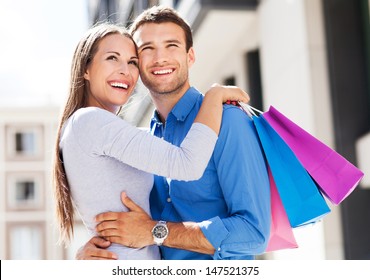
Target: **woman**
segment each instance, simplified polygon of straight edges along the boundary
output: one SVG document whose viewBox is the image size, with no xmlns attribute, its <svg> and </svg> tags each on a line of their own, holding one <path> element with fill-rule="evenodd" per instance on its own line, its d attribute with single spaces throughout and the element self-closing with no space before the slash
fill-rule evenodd
<svg viewBox="0 0 370 280">
<path fill-rule="evenodd" d="M 122 105 L 126 103 L 134 89 L 139 75 L 137 50 L 134 42 L 125 29 L 111 24 L 101 24 L 90 29 L 81 40 L 75 51 L 72 64 L 70 93 L 60 121 L 55 152 L 54 179 L 58 218 L 63 242 L 67 242 L 73 234 L 73 210 L 75 206 L 89 231 L 95 235 L 95 224 L 94 217 L 99 213 L 109 211 L 127 211 L 119 199 L 119 193 L 124 191 L 149 214 L 149 194 L 153 185 L 153 173 L 179 180 L 195 180 L 201 176 L 211 156 L 220 127 L 222 112 L 222 103 L 229 99 L 248 101 L 247 95 L 239 90 L 224 90 L 219 87 L 211 88 L 204 98 L 203 105 L 187 137 L 179 148 L 128 124 L 116 115 Z M 160 259 L 157 246 L 151 246 L 140 249 L 127 248 L 117 244 L 112 244 L 109 250 L 113 251 L 122 259 Z"/>
</svg>

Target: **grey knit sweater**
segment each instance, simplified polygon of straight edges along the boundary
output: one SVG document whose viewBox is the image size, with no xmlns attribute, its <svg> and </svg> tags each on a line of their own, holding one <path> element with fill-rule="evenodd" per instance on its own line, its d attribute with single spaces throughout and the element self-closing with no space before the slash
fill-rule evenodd
<svg viewBox="0 0 370 280">
<path fill-rule="evenodd" d="M 199 123 L 194 123 L 183 143 L 178 147 L 135 127 L 113 114 L 105 110 L 93 107 L 78 109 L 68 120 L 63 129 L 60 143 L 64 164 L 74 203 L 82 220 L 91 234 L 95 235 L 95 223 L 94 218 L 97 214 L 108 211 L 127 211 L 120 201 L 120 192 L 125 191 L 129 197 L 150 214 L 149 201 L 149 195 L 153 185 L 153 174 L 159 175 L 178 180 L 195 180 L 201 177 L 211 156 L 218 136 L 208 127 Z M 151 246 L 141 249 L 132 249 L 113 243 L 109 249 L 117 253 L 120 259 L 160 259 L 158 246 Z"/>
</svg>

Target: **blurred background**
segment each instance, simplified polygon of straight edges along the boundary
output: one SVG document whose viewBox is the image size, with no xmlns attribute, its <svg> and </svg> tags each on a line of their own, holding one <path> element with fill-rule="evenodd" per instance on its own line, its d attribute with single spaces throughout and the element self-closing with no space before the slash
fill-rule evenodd
<svg viewBox="0 0 370 280">
<path fill-rule="evenodd" d="M 204 0 L 168 0 L 162 1 L 136 0 L 70 0 L 58 1 L 36 0 L 0 0 L 0 243 L 0 259 L 73 259 L 77 249 L 90 238 L 81 222 L 77 220 L 74 242 L 67 248 L 57 245 L 58 234 L 55 225 L 51 175 L 51 164 L 59 114 L 68 90 L 70 64 L 74 49 L 83 33 L 96 22 L 108 19 L 128 25 L 143 9 L 159 4 L 172 6 L 186 19 L 193 29 L 196 64 L 191 68 L 190 83 L 204 93 L 213 83 L 236 85 L 250 93 L 252 106 L 265 111 L 272 104 L 309 132 L 337 151 L 363 171 L 366 175 L 353 193 L 339 206 L 330 205 L 332 212 L 320 223 L 293 230 L 300 248 L 264 254 L 259 259 L 337 260 L 370 259 L 370 177 L 370 112 L 370 47 L 369 0 Z M 131 100 L 121 113 L 123 118 L 138 126 L 147 128 L 154 108 L 144 86 L 139 83 Z"/>
</svg>

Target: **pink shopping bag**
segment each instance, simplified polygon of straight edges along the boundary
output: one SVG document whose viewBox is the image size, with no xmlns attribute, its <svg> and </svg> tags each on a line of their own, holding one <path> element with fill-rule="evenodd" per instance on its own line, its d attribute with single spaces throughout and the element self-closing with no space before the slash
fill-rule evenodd
<svg viewBox="0 0 370 280">
<path fill-rule="evenodd" d="M 289 119 L 272 106 L 270 106 L 269 110 L 261 114 L 267 121 L 289 146 L 307 171 L 315 181 L 322 192 L 331 202 L 337 205 L 343 201 L 355 188 L 363 177 L 364 173 L 342 156 L 307 132 Z"/>
<path fill-rule="evenodd" d="M 270 182 L 271 204 L 271 224 L 270 237 L 266 251 L 269 252 L 283 249 L 296 248 L 298 247 L 297 243 L 294 236 L 291 226 L 280 197 L 275 183 L 273 177 L 269 168 L 268 169 L 269 178 Z"/>
</svg>

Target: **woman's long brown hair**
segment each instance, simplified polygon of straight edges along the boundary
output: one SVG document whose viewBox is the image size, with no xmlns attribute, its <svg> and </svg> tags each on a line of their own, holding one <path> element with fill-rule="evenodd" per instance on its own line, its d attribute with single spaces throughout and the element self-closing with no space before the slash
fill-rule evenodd
<svg viewBox="0 0 370 280">
<path fill-rule="evenodd" d="M 132 38 L 124 27 L 115 24 L 107 23 L 99 23 L 90 28 L 80 41 L 75 50 L 73 57 L 71 69 L 69 94 L 64 107 L 61 112 L 61 115 L 58 127 L 55 148 L 53 167 L 53 176 L 54 194 L 56 202 L 56 213 L 60 234 L 59 242 L 66 245 L 71 239 L 73 235 L 74 215 L 74 209 L 69 185 L 64 167 L 62 154 L 59 146 L 60 142 L 61 134 L 64 125 L 67 120 L 73 113 L 79 109 L 87 106 L 88 94 L 88 86 L 84 78 L 84 74 L 89 64 L 93 59 L 98 49 L 99 43 L 104 37 L 114 34 L 120 34 L 129 38 L 132 40 Z"/>
</svg>

